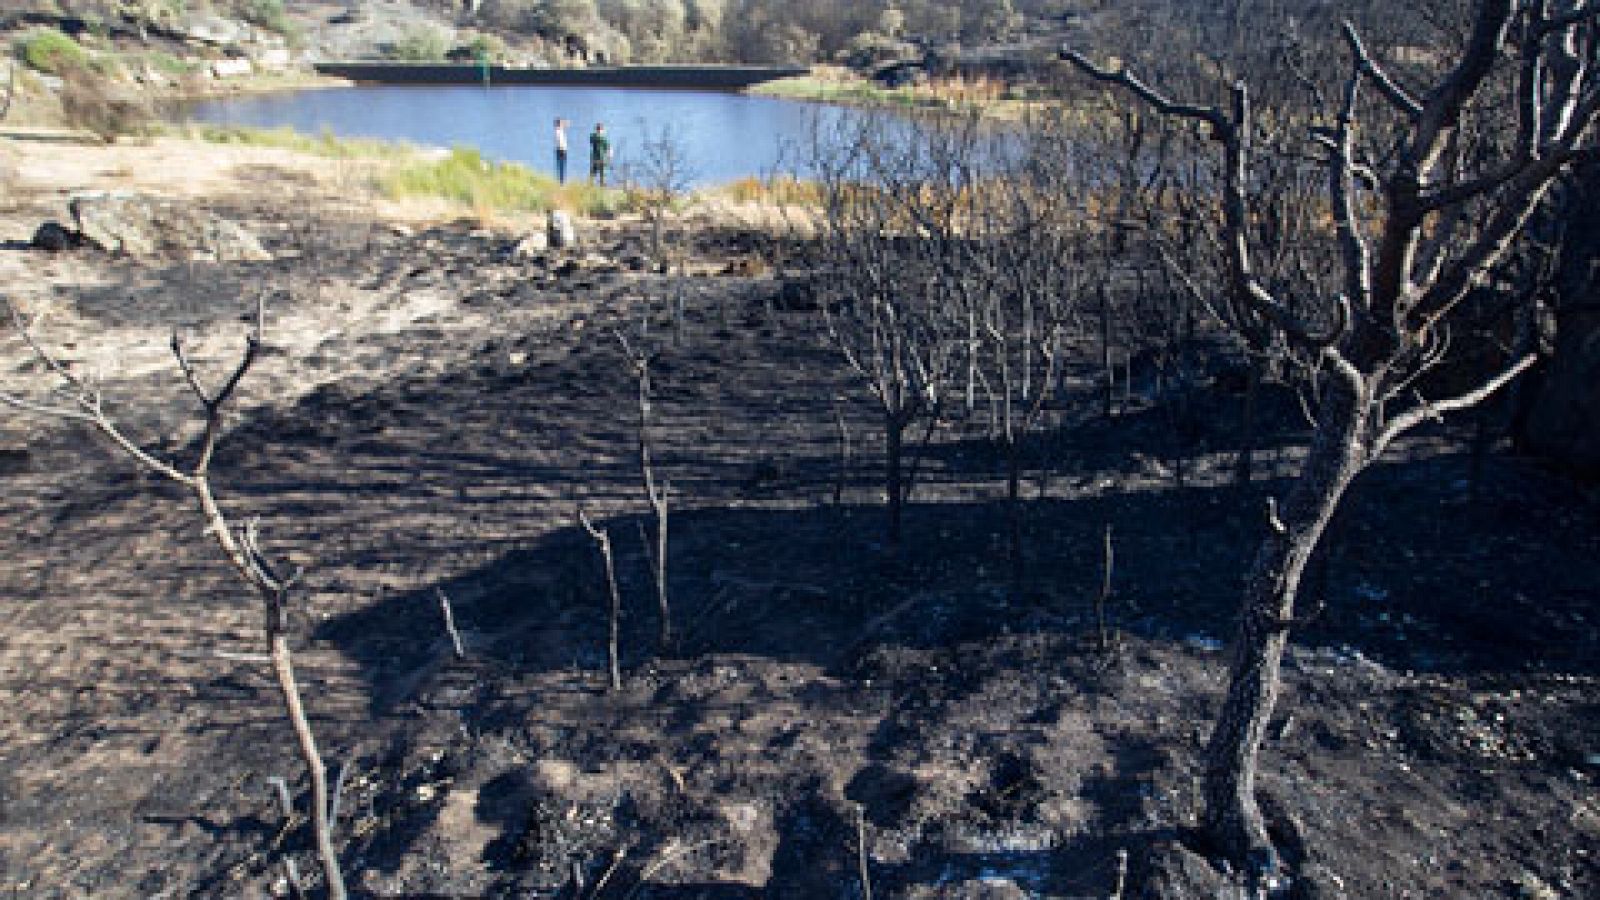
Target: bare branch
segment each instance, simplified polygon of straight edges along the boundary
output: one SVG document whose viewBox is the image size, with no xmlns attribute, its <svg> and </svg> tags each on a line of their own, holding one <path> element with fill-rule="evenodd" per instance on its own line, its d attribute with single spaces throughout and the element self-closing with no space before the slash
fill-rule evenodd
<svg viewBox="0 0 1600 900">
<path fill-rule="evenodd" d="M 1342 25 L 1343 33 L 1358 64 L 1359 72 L 1370 78 L 1383 96 L 1397 109 L 1409 117 L 1414 119 L 1422 115 L 1423 109 L 1420 103 L 1407 92 L 1371 57 L 1353 24 L 1346 20 Z"/>
<path fill-rule="evenodd" d="M 1097 66 L 1078 52 L 1064 50 L 1061 57 L 1095 80 L 1124 87 L 1159 113 L 1205 122 L 1218 133 L 1231 130 L 1234 125 L 1220 109 L 1216 108 L 1175 102 L 1145 83 L 1125 68 L 1115 71 Z"/>
<path fill-rule="evenodd" d="M 1476 389 L 1446 400 L 1432 402 L 1419 398 L 1418 405 L 1402 414 L 1391 419 L 1372 443 L 1371 457 L 1375 459 L 1382 454 L 1393 440 L 1408 430 L 1428 420 L 1441 420 L 1444 413 L 1470 408 L 1487 398 L 1506 385 L 1537 362 L 1537 355 L 1529 354 L 1518 359 L 1505 369 Z"/>
</svg>

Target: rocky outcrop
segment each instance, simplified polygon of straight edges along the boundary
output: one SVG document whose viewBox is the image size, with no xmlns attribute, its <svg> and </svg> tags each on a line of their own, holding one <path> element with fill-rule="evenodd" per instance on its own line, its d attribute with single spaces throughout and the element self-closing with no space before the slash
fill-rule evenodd
<svg viewBox="0 0 1600 900">
<path fill-rule="evenodd" d="M 258 261 L 272 258 L 256 237 L 235 222 L 166 199 L 131 193 L 83 193 L 72 196 L 69 206 L 78 233 L 87 244 L 105 253 L 144 258 L 164 258 L 172 260 Z"/>
</svg>

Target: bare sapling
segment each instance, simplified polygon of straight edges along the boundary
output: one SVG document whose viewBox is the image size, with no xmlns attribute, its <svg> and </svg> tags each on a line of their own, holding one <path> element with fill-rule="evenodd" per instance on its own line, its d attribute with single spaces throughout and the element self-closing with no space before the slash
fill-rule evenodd
<svg viewBox="0 0 1600 900">
<path fill-rule="evenodd" d="M 144 449 L 117 425 L 106 410 L 100 389 L 53 356 L 34 337 L 31 325 L 13 305 L 11 311 L 14 325 L 34 355 L 59 382 L 54 402 L 39 403 L 0 391 L 0 403 L 33 414 L 85 423 L 93 427 L 137 464 L 189 490 L 207 530 L 241 579 L 256 593 L 263 610 L 263 632 L 270 662 L 285 710 L 310 779 L 313 835 L 330 900 L 342 900 L 347 895 L 333 843 L 326 768 L 302 702 L 288 636 L 288 612 L 292 593 L 303 572 L 288 572 L 261 550 L 256 520 L 235 527 L 217 501 L 212 486 L 210 469 L 224 426 L 225 414 L 240 384 L 264 348 L 265 300 L 258 299 L 253 327 L 239 361 L 218 388 L 208 390 L 186 352 L 181 336 L 175 331 L 169 344 L 176 363 L 202 411 L 203 429 L 195 460 L 186 468 Z"/>
<path fill-rule="evenodd" d="M 579 523 L 595 543 L 601 557 L 608 594 L 608 635 L 607 648 L 609 683 L 611 691 L 621 691 L 622 679 L 620 661 L 620 632 L 621 596 L 616 576 L 612 546 L 609 535 L 606 531 L 595 526 L 583 508 L 579 506 L 576 513 Z"/>
<path fill-rule="evenodd" d="M 650 230 L 649 246 L 651 258 L 660 270 L 665 271 L 672 266 L 665 233 L 666 220 L 683 202 L 694 182 L 695 175 L 688 151 L 679 134 L 670 124 L 657 132 L 647 134 L 640 146 L 639 154 L 625 166 L 624 189 L 631 203 L 643 216 Z"/>
<path fill-rule="evenodd" d="M 1108 524 L 1104 527 L 1102 539 L 1102 549 L 1101 582 L 1095 600 L 1095 612 L 1099 649 L 1101 653 L 1110 653 L 1116 644 L 1108 624 L 1107 610 L 1112 592 L 1112 582 L 1115 557 L 1112 526 Z"/>
<path fill-rule="evenodd" d="M 1280 689 L 1280 663 L 1290 630 L 1303 619 L 1296 603 L 1303 576 L 1346 489 L 1405 432 L 1488 398 L 1534 364 L 1533 355 L 1505 356 L 1453 396 L 1427 397 L 1419 378 L 1450 355 L 1446 320 L 1473 292 L 1487 289 L 1555 181 L 1595 155 L 1593 124 L 1600 107 L 1600 71 L 1594 63 L 1600 7 L 1584 0 L 1474 0 L 1466 36 L 1424 85 L 1394 76 L 1351 24 L 1343 26 L 1346 66 L 1306 74 L 1313 109 L 1273 119 L 1305 124 L 1301 163 L 1320 170 L 1324 204 L 1307 208 L 1309 220 L 1331 213 L 1331 226 L 1302 233 L 1329 246 L 1335 263 L 1325 281 L 1310 273 L 1294 282 L 1264 279 L 1255 264 L 1263 225 L 1275 217 L 1250 190 L 1266 116 L 1257 117 L 1246 81 L 1229 84 L 1225 107 L 1177 101 L 1127 69 L 1104 69 L 1075 53 L 1067 56 L 1080 70 L 1160 114 L 1203 126 L 1219 153 L 1218 177 L 1194 186 L 1216 195 L 1221 259 L 1227 282 L 1215 311 L 1231 328 L 1268 334 L 1279 355 L 1297 364 L 1311 382 L 1315 422 L 1306 458 L 1283 503 L 1268 503 L 1267 530 L 1248 572 L 1233 649 L 1228 690 L 1204 757 L 1202 828 L 1216 848 L 1265 883 L 1282 872 L 1255 794 L 1259 754 Z"/>
<path fill-rule="evenodd" d="M 658 639 L 661 653 L 668 652 L 672 642 L 672 632 L 667 575 L 669 523 L 669 482 L 657 481 L 653 463 L 651 433 L 653 388 L 650 367 L 655 354 L 647 348 L 648 335 L 642 330 L 637 345 L 630 343 L 622 332 L 615 333 L 636 379 L 638 412 L 637 441 L 642 487 L 654 520 L 654 538 L 653 545 L 642 522 L 640 528 L 652 575 L 660 617 Z"/>
<path fill-rule="evenodd" d="M 963 195 L 951 169 L 940 164 L 946 158 L 939 140 L 958 142 L 963 136 L 921 125 L 862 118 L 843 120 L 835 130 L 814 134 L 808 160 L 821 205 L 813 234 L 818 257 L 828 261 L 816 281 L 824 296 L 820 305 L 828 336 L 878 405 L 884 428 L 884 491 L 888 508 L 887 543 L 892 552 L 901 544 L 903 509 L 915 479 L 915 469 L 907 467 L 907 431 L 920 420 L 927 423 L 923 444 L 930 440 L 938 420 L 946 389 L 960 363 L 966 327 L 955 300 L 962 287 L 956 257 L 956 220 Z"/>
<path fill-rule="evenodd" d="M 1005 464 L 1008 556 L 1012 597 L 1020 600 L 1027 586 L 1022 476 L 1031 441 L 1058 386 L 1066 339 L 1075 324 L 1077 297 L 1085 267 L 1079 265 L 1081 236 L 1074 233 L 1073 189 L 1062 190 L 1081 168 L 1071 153 L 1072 142 L 1051 138 L 1060 123 L 1041 117 L 1030 122 L 1029 145 L 1018 154 L 1001 143 L 978 142 L 965 147 L 949 164 L 964 169 L 958 243 L 964 288 L 960 293 L 968 320 L 976 324 L 975 370 L 989 402 L 992 439 L 1001 449 Z"/>
</svg>

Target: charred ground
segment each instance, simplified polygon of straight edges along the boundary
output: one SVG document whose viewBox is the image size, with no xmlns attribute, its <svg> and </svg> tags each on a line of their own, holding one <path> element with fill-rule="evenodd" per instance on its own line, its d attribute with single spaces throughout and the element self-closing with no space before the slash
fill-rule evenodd
<svg viewBox="0 0 1600 900">
<path fill-rule="evenodd" d="M 931 443 L 898 553 L 882 546 L 874 417 L 809 311 L 747 257 L 758 239 L 698 226 L 687 277 L 629 271 L 643 238 L 621 223 L 598 226 L 595 258 L 560 275 L 562 258 L 516 258 L 511 234 L 467 224 L 396 230 L 331 215 L 272 230 L 282 208 L 241 203 L 225 211 L 259 226 L 286 260 L 247 266 L 157 266 L 83 257 L 51 263 L 93 275 L 53 291 L 58 339 L 88 347 L 120 335 L 142 340 L 182 324 L 222 354 L 260 285 L 274 290 L 283 336 L 225 441 L 215 477 L 226 501 L 259 518 L 271 549 L 309 567 L 298 651 L 313 717 L 331 758 L 350 765 L 338 835 L 353 888 L 377 896 L 524 896 L 563 890 L 577 869 L 609 897 L 857 897 L 858 835 L 865 834 L 875 897 L 1106 896 L 1127 849 L 1132 884 L 1152 890 L 1193 878 L 1194 764 L 1219 694 L 1240 575 L 1262 527 L 1261 503 L 1294 468 L 1304 436 L 1292 398 L 1277 397 L 1263 475 L 1246 489 L 1228 479 L 1236 398 L 1205 388 L 1191 402 L 1200 426 L 1181 489 L 1168 464 L 1171 415 L 1136 395 L 1109 421 L 1100 417 L 1088 352 L 1037 446 L 1027 492 L 1028 591 L 1012 597 L 1005 574 L 1002 464 L 981 431 L 952 421 Z M 1443 429 L 1416 437 L 1357 486 L 1314 582 L 1327 610 L 1298 636 L 1262 785 L 1303 896 L 1581 896 L 1599 889 L 1595 606 L 1596 500 L 1583 488 L 1526 460 L 1497 454 L 1475 472 L 1462 435 Z M 298 828 L 284 829 L 264 779 L 296 771 L 265 673 L 213 651 L 253 652 L 254 616 L 182 504 L 69 428 L 8 420 L 0 592 L 13 607 L 0 677 L 5 700 L 0 863 L 7 884 L 27 896 L 265 895 L 280 890 L 278 858 L 309 851 Z M 670 580 L 681 640 L 660 649 L 638 524 L 646 510 L 635 463 L 634 383 L 613 335 L 649 309 L 656 323 L 657 468 L 675 498 Z M 177 374 L 153 365 L 109 384 L 143 434 L 181 455 L 188 444 Z M 623 692 L 604 690 L 604 587 L 592 546 L 572 519 L 580 501 L 614 534 L 625 603 Z M 1105 525 L 1114 532 L 1113 653 L 1099 649 L 1093 615 Z M 451 596 L 470 656 L 454 662 L 439 624 L 435 587 Z M 841 465 L 835 408 L 851 433 L 852 461 Z M 31 375 L 8 355 L 7 380 Z"/>
</svg>

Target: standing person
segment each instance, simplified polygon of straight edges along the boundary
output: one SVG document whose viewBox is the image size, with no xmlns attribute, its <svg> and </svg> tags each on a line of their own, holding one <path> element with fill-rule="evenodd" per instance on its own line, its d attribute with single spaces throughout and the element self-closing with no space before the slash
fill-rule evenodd
<svg viewBox="0 0 1600 900">
<path fill-rule="evenodd" d="M 566 176 L 568 156 L 568 143 L 566 130 L 568 121 L 558 117 L 555 121 L 555 158 L 558 183 L 564 185 Z"/>
<path fill-rule="evenodd" d="M 597 181 L 600 186 L 605 186 L 606 171 L 612 155 L 612 149 L 603 124 L 599 122 L 590 136 L 590 181 Z"/>
</svg>

